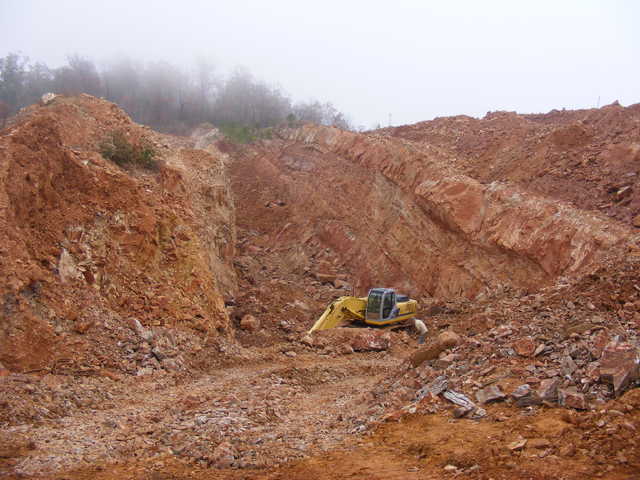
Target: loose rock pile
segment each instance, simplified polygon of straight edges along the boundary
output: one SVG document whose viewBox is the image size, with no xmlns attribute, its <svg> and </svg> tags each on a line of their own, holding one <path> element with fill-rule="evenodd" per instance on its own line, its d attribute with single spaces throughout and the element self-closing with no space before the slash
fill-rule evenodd
<svg viewBox="0 0 640 480">
<path fill-rule="evenodd" d="M 580 410 L 594 410 L 640 384 L 640 340 L 637 308 L 640 304 L 640 288 L 636 288 L 639 261 L 631 256 L 623 265 L 601 269 L 594 277 L 600 285 L 616 282 L 616 289 L 606 293 L 622 307 L 613 313 L 603 298 L 593 297 L 584 288 L 584 280 L 574 284 L 561 284 L 538 294 L 503 299 L 482 310 L 482 305 L 467 305 L 466 319 L 459 322 L 459 330 L 467 329 L 467 335 L 447 342 L 452 333 L 445 331 L 418 350 L 392 375 L 373 390 L 371 403 L 382 404 L 392 410 L 405 404 L 405 411 L 415 409 L 417 404 L 428 402 L 430 406 L 448 400 L 462 408 L 454 411 L 455 417 L 470 415 L 483 405 L 504 401 L 526 409 L 559 406 Z M 451 320 L 441 315 L 431 319 L 434 324 L 448 325 Z"/>
</svg>

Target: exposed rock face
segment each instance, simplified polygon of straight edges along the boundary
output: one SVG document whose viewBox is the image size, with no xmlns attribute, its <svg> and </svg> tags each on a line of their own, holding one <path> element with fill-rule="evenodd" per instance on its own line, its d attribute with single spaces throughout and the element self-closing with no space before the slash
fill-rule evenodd
<svg viewBox="0 0 640 480">
<path fill-rule="evenodd" d="M 533 290 L 553 282 L 559 276 L 577 276 L 593 269 L 603 255 L 622 241 L 628 232 L 623 226 L 614 226 L 596 214 L 581 212 L 567 205 L 530 195 L 515 187 L 494 183 L 486 185 L 457 172 L 436 153 L 406 141 L 341 131 L 335 128 L 308 126 L 287 132 L 284 140 L 268 142 L 233 166 L 236 176 L 248 178 L 244 190 L 258 192 L 251 210 L 265 212 L 252 226 L 282 242 L 296 240 L 301 247 L 318 243 L 337 253 L 358 292 L 377 285 L 394 286 L 405 293 L 425 292 L 444 299 L 459 296 L 472 298 L 505 285 Z M 274 199 L 283 199 L 285 207 L 271 206 Z"/>
<path fill-rule="evenodd" d="M 223 154 L 168 147 L 169 139 L 135 124 L 113 104 L 85 95 L 73 98 L 58 97 L 50 105 L 30 107 L 0 141 L 0 309 L 3 319 L 0 334 L 0 360 L 7 368 L 19 370 L 50 367 L 62 359 L 98 367 L 124 368 L 116 343 L 128 330 L 127 319 L 133 315 L 142 327 L 184 327 L 193 333 L 208 332 L 228 337 L 229 323 L 222 296 L 234 290 L 235 276 L 232 266 L 235 237 L 233 210 Z M 133 141 L 143 137 L 155 143 L 163 163 L 158 173 L 126 172 L 100 155 L 98 146 L 107 133 L 121 129 Z M 75 338 L 72 331 L 83 334 L 81 341 Z"/>
</svg>

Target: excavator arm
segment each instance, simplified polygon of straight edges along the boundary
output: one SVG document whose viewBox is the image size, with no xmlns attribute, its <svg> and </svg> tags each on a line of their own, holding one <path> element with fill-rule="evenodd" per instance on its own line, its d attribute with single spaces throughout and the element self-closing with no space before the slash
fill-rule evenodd
<svg viewBox="0 0 640 480">
<path fill-rule="evenodd" d="M 309 331 L 309 333 L 319 330 L 334 328 L 340 326 L 344 321 L 364 320 L 367 304 L 367 298 L 361 298 L 350 296 L 343 296 L 331 303 Z"/>
</svg>

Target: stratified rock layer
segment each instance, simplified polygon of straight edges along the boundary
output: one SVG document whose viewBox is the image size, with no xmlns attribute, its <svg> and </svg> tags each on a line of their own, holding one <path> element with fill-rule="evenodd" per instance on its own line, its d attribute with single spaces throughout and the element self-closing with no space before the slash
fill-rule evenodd
<svg viewBox="0 0 640 480">
<path fill-rule="evenodd" d="M 596 267 L 602 257 L 628 237 L 628 229 L 596 214 L 577 210 L 568 205 L 532 195 L 516 187 L 499 183 L 484 184 L 462 174 L 429 149 L 405 140 L 346 132 L 330 127 L 307 126 L 285 132 L 282 139 L 266 142 L 233 166 L 235 178 L 247 179 L 238 189 L 243 199 L 239 208 L 258 212 L 258 218 L 250 227 L 267 235 L 280 247 L 294 242 L 302 252 L 308 246 L 321 244 L 334 254 L 330 266 L 334 272 L 346 273 L 359 292 L 376 285 L 392 286 L 411 295 L 428 294 L 442 298 L 461 297 L 472 298 L 507 287 L 534 290 L 554 282 L 560 276 L 580 276 Z M 241 212 L 238 225 L 249 227 L 244 220 Z"/>
</svg>

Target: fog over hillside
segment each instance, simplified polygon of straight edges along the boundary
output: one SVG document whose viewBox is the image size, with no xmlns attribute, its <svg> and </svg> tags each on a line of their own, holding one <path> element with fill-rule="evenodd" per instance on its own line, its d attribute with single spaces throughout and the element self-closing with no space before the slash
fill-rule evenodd
<svg viewBox="0 0 640 480">
<path fill-rule="evenodd" d="M 291 96 L 295 103 L 331 102 L 337 110 L 348 115 L 353 126 L 399 125 L 446 115 L 465 114 L 482 117 L 487 111 L 545 112 L 555 108 L 589 108 L 619 100 L 624 105 L 636 103 L 640 67 L 637 62 L 640 35 L 634 25 L 640 13 L 637 3 L 630 1 L 545 1 L 525 4 L 505 1 L 476 2 L 370 1 L 306 3 L 289 1 L 193 2 L 85 2 L 71 0 L 55 3 L 40 1 L 5 1 L 0 6 L 0 57 L 15 51 L 55 68 L 63 66 L 71 54 L 93 60 L 100 70 L 124 56 L 139 62 L 167 62 L 183 71 L 193 71 L 198 59 L 207 59 L 220 79 L 230 77 L 238 65 L 247 68 L 257 78 Z"/>
</svg>

